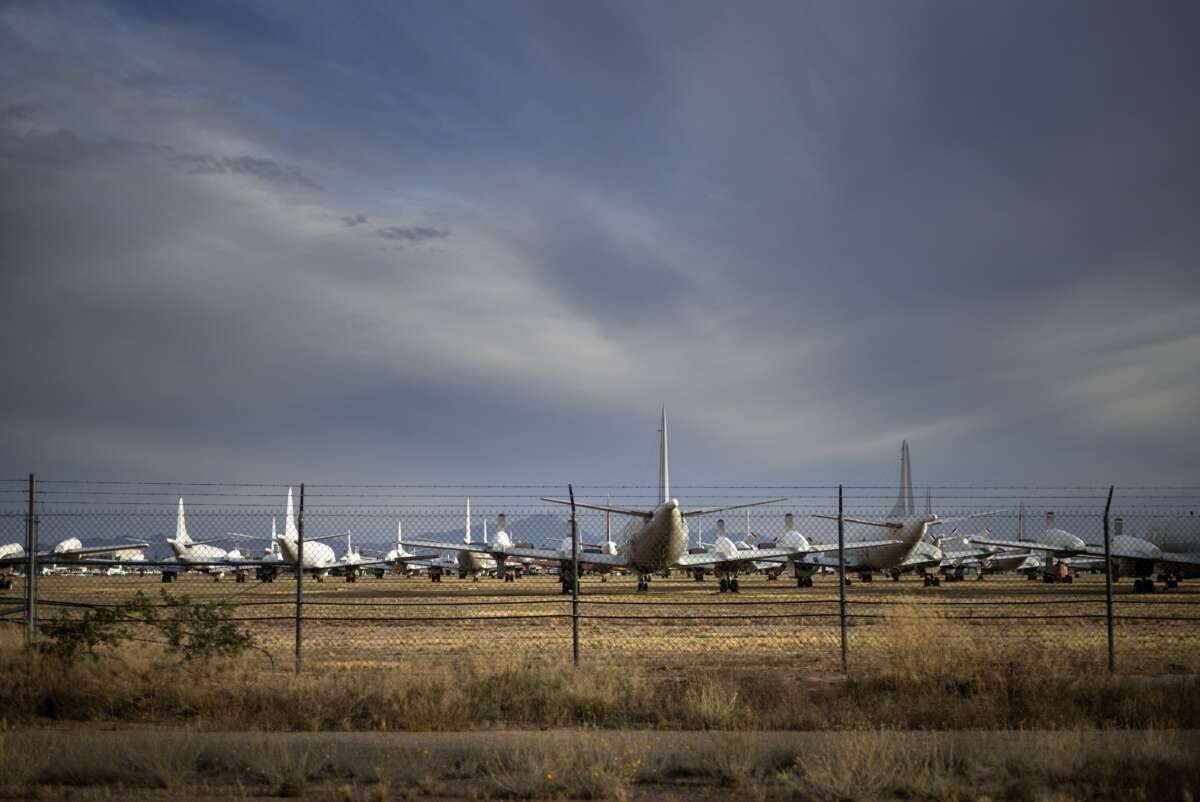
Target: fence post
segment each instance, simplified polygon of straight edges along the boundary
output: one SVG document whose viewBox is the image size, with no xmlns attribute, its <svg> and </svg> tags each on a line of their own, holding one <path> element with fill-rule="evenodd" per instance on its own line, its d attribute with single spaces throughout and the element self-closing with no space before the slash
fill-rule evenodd
<svg viewBox="0 0 1200 802">
<path fill-rule="evenodd" d="M 847 648 L 845 578 L 844 531 L 843 487 L 839 484 L 838 493 L 838 556 L 839 590 L 840 643 L 841 655 L 841 661 L 843 672 L 848 671 Z"/>
<path fill-rule="evenodd" d="M 574 667 L 578 668 L 580 660 L 579 637 L 579 566 L 578 559 L 579 549 L 578 530 L 573 488 L 570 483 L 568 487 L 571 506 L 572 554 L 572 629 L 573 663 Z"/>
<path fill-rule="evenodd" d="M 30 473 L 28 483 L 28 507 L 26 521 L 26 570 L 25 593 L 25 616 L 26 620 L 25 641 L 27 646 L 32 645 L 37 635 L 37 593 L 38 571 L 37 559 L 38 553 L 38 522 L 36 512 L 36 474 Z"/>
<path fill-rule="evenodd" d="M 297 531 L 298 535 L 297 548 L 295 612 L 295 673 L 300 674 L 302 665 L 302 634 L 303 574 L 304 538 L 304 506 L 305 486 L 301 482 L 299 497 L 299 509 L 297 525 Z"/>
<path fill-rule="evenodd" d="M 1114 487 L 1110 486 L 1104 512 L 1103 522 L 1105 569 L 1106 600 L 1107 641 L 1108 653 L 1108 669 L 1110 673 L 1115 672 L 1115 654 L 1113 608 L 1112 571 L 1110 548 L 1110 539 L 1109 518 Z"/>
</svg>

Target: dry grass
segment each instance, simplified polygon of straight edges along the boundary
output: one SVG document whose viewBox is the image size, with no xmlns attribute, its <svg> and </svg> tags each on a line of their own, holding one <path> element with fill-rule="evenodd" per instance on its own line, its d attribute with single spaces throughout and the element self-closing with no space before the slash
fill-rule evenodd
<svg viewBox="0 0 1200 802">
<path fill-rule="evenodd" d="M 132 643 L 106 659 L 67 664 L 46 656 L 29 656 L 11 639 L 0 648 L 0 708 L 9 722 L 77 721 L 186 723 L 195 729 L 328 730 L 458 730 L 493 727 L 560 727 L 823 730 L 844 728 L 957 729 L 1064 728 L 1082 727 L 1200 728 L 1200 676 L 1108 676 L 1090 655 L 1047 648 L 1018 648 L 980 628 L 926 614 L 874 626 L 868 642 L 857 646 L 849 677 L 809 673 L 802 667 L 719 667 L 680 672 L 635 662 L 630 666 L 586 665 L 577 671 L 560 664 L 478 656 L 453 665 L 401 659 L 388 668 L 326 668 L 300 674 L 266 669 L 256 657 L 183 665 L 149 645 Z"/>
<path fill-rule="evenodd" d="M 1064 731 L 1059 732 L 911 733 L 880 729 L 834 733 L 674 733 L 557 731 L 444 734 L 210 734 L 164 731 L 153 734 L 32 732 L 8 741 L 0 763 L 0 795 L 53 797 L 68 789 L 108 788 L 121 798 L 138 789 L 176 796 L 214 788 L 238 789 L 245 795 L 357 800 L 440 797 L 476 799 L 571 799 L 688 798 L 721 794 L 761 800 L 978 799 L 1055 800 L 1110 799 L 1189 799 L 1200 786 L 1200 765 L 1193 759 L 1200 742 L 1196 733 Z M 161 751 L 153 772 L 131 754 Z"/>
</svg>

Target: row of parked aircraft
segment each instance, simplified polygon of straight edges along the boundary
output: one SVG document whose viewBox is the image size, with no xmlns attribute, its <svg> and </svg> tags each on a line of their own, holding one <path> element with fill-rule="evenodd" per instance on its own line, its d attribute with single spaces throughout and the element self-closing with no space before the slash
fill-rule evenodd
<svg viewBox="0 0 1200 802">
<path fill-rule="evenodd" d="M 708 572 L 716 576 L 721 591 L 739 592 L 739 576 L 760 571 L 773 578 L 790 573 L 800 587 L 811 586 L 813 575 L 840 567 L 836 534 L 802 534 L 792 513 L 785 514 L 783 535 L 773 542 L 752 543 L 753 536 L 737 542 L 725 533 L 724 520 L 718 520 L 714 542 L 690 548 L 689 519 L 781 502 L 783 497 L 685 511 L 670 494 L 666 408 L 660 419 L 658 502 L 650 510 L 579 501 L 574 506 L 606 513 L 605 541 L 597 546 L 582 546 L 575 561 L 570 531 L 556 549 L 513 540 L 502 513 L 490 540 L 484 523 L 483 541 L 473 541 L 469 499 L 463 542 L 413 539 L 406 544 L 423 552 L 408 551 L 398 523 L 396 545 L 386 554 L 368 557 L 353 547 L 349 533 L 304 538 L 302 558 L 291 489 L 287 496 L 284 530 L 278 532 L 274 518 L 268 545 L 260 559 L 248 558 L 237 546 L 227 551 L 214 543 L 257 539 L 237 532 L 198 542 L 188 535 L 182 498 L 179 502 L 175 537 L 166 539 L 181 570 L 201 570 L 217 576 L 233 572 L 241 582 L 251 568 L 262 581 L 270 581 L 300 563 L 302 571 L 321 579 L 333 572 L 353 581 L 365 571 L 420 570 L 438 582 L 444 573 L 457 571 L 460 577 L 494 575 L 508 582 L 525 572 L 557 568 L 564 593 L 577 581 L 573 573 L 576 561 L 583 572 L 606 574 L 616 571 L 637 575 L 639 592 L 647 591 L 654 576 L 681 569 L 701 580 Z M 909 450 L 907 442 L 901 445 L 900 492 L 893 508 L 878 520 L 844 516 L 844 568 L 868 582 L 876 572 L 897 578 L 912 570 L 926 575 L 926 584 L 938 584 L 942 575 L 960 579 L 968 571 L 1031 570 L 1049 580 L 1070 579 L 1072 569 L 1103 567 L 1104 550 L 1055 525 L 1054 514 L 1048 512 L 1044 532 L 1032 538 L 1025 537 L 1023 511 L 1016 540 L 997 538 L 988 531 L 966 536 L 956 529 L 944 535 L 941 528 L 994 513 L 987 512 L 952 518 L 937 516 L 927 495 L 924 513 L 915 510 Z M 1200 538 L 1187 539 L 1171 549 L 1124 533 L 1118 518 L 1110 550 L 1116 574 L 1134 576 L 1137 591 L 1153 590 L 1156 575 L 1172 588 L 1180 578 L 1200 572 Z M 59 544 L 40 559 L 127 562 L 143 558 L 146 542 L 84 548 L 77 538 Z M 19 565 L 25 558 L 20 544 L 0 545 L 0 567 Z M 347 550 L 340 558 L 326 541 L 345 537 Z M 627 522 L 614 539 L 610 523 L 614 514 Z M 568 499 L 544 498 L 547 503 L 570 505 Z M 174 572 L 164 568 L 164 582 L 173 579 Z M 834 515 L 816 514 L 816 518 L 837 519 Z"/>
</svg>

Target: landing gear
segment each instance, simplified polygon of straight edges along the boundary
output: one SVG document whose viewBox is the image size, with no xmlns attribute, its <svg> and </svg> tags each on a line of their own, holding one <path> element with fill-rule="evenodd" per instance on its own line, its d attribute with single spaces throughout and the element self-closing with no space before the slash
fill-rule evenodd
<svg viewBox="0 0 1200 802">
<path fill-rule="evenodd" d="M 246 571 L 236 571 L 235 574 L 235 583 L 246 583 Z"/>
<path fill-rule="evenodd" d="M 13 584 L 12 580 L 7 577 L 2 577 L 0 580 L 0 590 L 10 590 Z"/>
<path fill-rule="evenodd" d="M 940 586 L 942 580 L 938 577 L 926 574 L 924 577 L 924 586 L 928 587 L 931 586 Z"/>
<path fill-rule="evenodd" d="M 358 576 L 358 572 L 354 570 L 348 570 L 345 575 L 345 581 L 348 583 L 356 583 Z"/>
<path fill-rule="evenodd" d="M 890 575 L 893 581 L 899 581 L 901 577 L 901 571 L 897 569 L 890 572 Z"/>
<path fill-rule="evenodd" d="M 699 582 L 704 582 L 705 573 L 702 568 L 700 569 L 696 569 L 693 573 L 693 577 L 694 581 Z"/>
<path fill-rule="evenodd" d="M 606 573 L 600 575 L 600 581 L 604 583 L 608 582 L 608 576 Z"/>
<path fill-rule="evenodd" d="M 873 574 L 869 572 L 863 572 L 859 574 L 860 581 L 865 582 L 872 582 Z"/>
<path fill-rule="evenodd" d="M 275 581 L 276 575 L 275 569 L 268 567 L 261 566 L 256 569 L 255 573 L 257 581 L 270 583 Z"/>
<path fill-rule="evenodd" d="M 813 587 L 813 579 L 811 575 L 807 575 L 803 576 L 797 576 L 796 579 L 797 587 L 802 588 Z"/>
<path fill-rule="evenodd" d="M 1155 587 L 1154 580 L 1149 578 L 1141 578 L 1134 581 L 1134 593 L 1154 593 L 1156 588 Z"/>
<path fill-rule="evenodd" d="M 215 572 L 213 575 L 213 581 L 215 582 L 219 582 L 221 578 L 221 574 L 219 572 Z"/>
<path fill-rule="evenodd" d="M 1170 576 L 1165 580 L 1165 587 L 1168 589 L 1177 589 L 1179 582 L 1178 577 Z"/>
<path fill-rule="evenodd" d="M 381 580 L 385 577 L 385 570 L 380 568 L 374 570 L 374 574 L 376 579 Z"/>
<path fill-rule="evenodd" d="M 442 581 L 443 571 L 440 567 L 434 566 L 429 569 L 429 576 L 432 583 L 439 583 Z"/>
<path fill-rule="evenodd" d="M 171 571 L 164 571 L 161 576 L 161 580 L 163 584 L 168 584 L 174 582 L 176 578 L 176 573 Z"/>
<path fill-rule="evenodd" d="M 650 575 L 646 575 L 639 575 L 637 587 L 637 592 L 648 592 L 650 581 Z"/>
</svg>

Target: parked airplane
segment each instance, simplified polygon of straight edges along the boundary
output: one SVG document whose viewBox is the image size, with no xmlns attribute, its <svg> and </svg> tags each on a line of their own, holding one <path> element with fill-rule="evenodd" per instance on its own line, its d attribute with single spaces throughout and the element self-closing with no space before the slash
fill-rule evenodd
<svg viewBox="0 0 1200 802">
<path fill-rule="evenodd" d="M 225 537 L 196 542 L 189 536 L 186 525 L 184 502 L 181 497 L 178 503 L 176 532 L 174 538 L 168 538 L 166 542 L 183 570 L 192 570 L 212 574 L 216 582 L 223 574 L 235 570 L 228 563 L 229 552 L 225 549 L 210 544 L 225 541 Z M 163 582 L 172 582 L 175 578 L 176 572 L 168 569 L 163 571 Z"/>
<path fill-rule="evenodd" d="M 1154 575 L 1160 575 L 1168 588 L 1175 588 L 1182 574 L 1200 570 L 1200 551 L 1168 551 L 1146 539 L 1123 534 L 1123 518 L 1118 517 L 1114 522 L 1114 530 L 1110 542 L 1109 555 L 1113 562 L 1115 576 L 1128 575 L 1135 577 L 1135 592 L 1154 592 Z M 1055 527 L 1054 512 L 1046 512 L 1046 529 L 1036 541 L 1025 540 L 1007 541 L 990 538 L 974 538 L 973 542 L 988 545 L 1021 545 L 1043 553 L 1051 557 L 1060 557 L 1077 563 L 1080 559 L 1099 562 L 1102 568 L 1105 551 L 1102 545 L 1092 545 L 1073 535 Z"/>
<path fill-rule="evenodd" d="M 310 574 L 320 582 L 332 572 L 344 573 L 347 582 L 355 582 L 364 567 L 386 563 L 381 559 L 365 559 L 354 553 L 347 534 L 347 555 L 341 559 L 337 558 L 332 547 L 322 541 L 344 536 L 340 534 L 317 537 L 305 536 L 303 543 L 303 561 L 300 560 L 299 532 L 295 521 L 292 489 L 288 488 L 283 535 L 275 535 L 275 541 L 279 545 L 284 564 L 300 565 L 302 571 Z"/>
<path fill-rule="evenodd" d="M 907 441 L 903 441 L 901 448 L 901 477 L 898 497 L 891 511 L 880 522 L 858 517 L 842 516 L 845 523 L 844 538 L 847 548 L 845 563 L 846 570 L 857 572 L 862 581 L 871 581 L 873 572 L 880 571 L 895 576 L 895 572 L 940 562 L 943 557 L 922 545 L 931 527 L 958 522 L 994 513 L 984 512 L 944 519 L 933 512 L 931 501 L 925 514 L 916 514 L 913 492 L 911 466 Z M 835 548 L 833 554 L 825 553 L 806 557 L 798 570 L 810 570 L 811 566 L 836 567 L 838 559 Z M 894 541 L 886 545 L 873 545 L 868 542 L 878 535 L 870 528 L 881 528 L 891 531 Z M 837 544 L 837 534 L 825 532 L 808 538 L 815 545 Z M 817 518 L 837 520 L 837 515 L 813 514 Z M 866 542 L 867 547 L 850 549 Z"/>
<path fill-rule="evenodd" d="M 144 550 L 149 547 L 149 543 L 139 541 L 134 542 L 92 546 L 85 547 L 79 538 L 73 537 L 59 542 L 49 551 L 39 552 L 37 559 L 39 563 L 46 563 L 86 559 L 90 562 L 97 561 L 128 562 L 145 561 Z M 28 559 L 23 544 L 15 543 L 0 545 L 0 567 L 24 566 Z"/>
<path fill-rule="evenodd" d="M 494 545 L 465 543 L 459 546 L 433 541 L 412 541 L 423 548 L 453 549 L 457 551 L 461 562 L 465 554 L 482 555 L 495 559 L 528 558 L 539 560 L 558 560 L 563 592 L 569 591 L 576 580 L 573 574 L 573 556 L 582 567 L 624 568 L 638 573 L 638 592 L 648 591 L 651 575 L 673 568 L 691 569 L 701 566 L 716 566 L 726 561 L 723 557 L 709 553 L 687 554 L 688 535 L 687 518 L 735 509 L 757 506 L 785 500 L 781 498 L 717 507 L 683 511 L 669 492 L 668 453 L 666 415 L 664 407 L 661 418 L 658 502 L 654 509 L 644 510 L 581 502 L 576 503 L 576 507 L 627 516 L 631 519 L 616 541 L 616 554 L 604 554 L 580 550 L 574 554 L 571 538 L 567 538 L 558 550 L 516 546 L 501 548 Z M 787 549 L 762 549 L 755 557 L 759 559 L 790 557 L 797 552 Z M 543 498 L 546 502 L 569 505 L 570 501 L 558 498 Z M 736 578 L 737 565 L 726 570 L 726 578 Z"/>
</svg>

